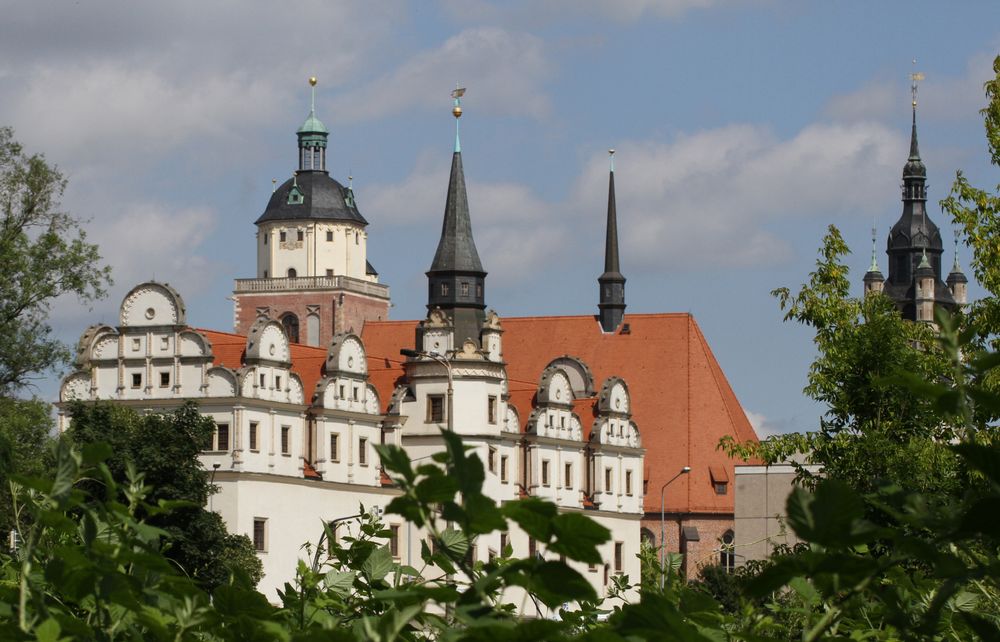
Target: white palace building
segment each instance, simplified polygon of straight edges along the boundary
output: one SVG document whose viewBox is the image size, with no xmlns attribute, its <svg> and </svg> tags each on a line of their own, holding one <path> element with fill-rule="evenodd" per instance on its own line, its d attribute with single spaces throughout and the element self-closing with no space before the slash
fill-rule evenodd
<svg viewBox="0 0 1000 642">
<path fill-rule="evenodd" d="M 109 400 L 149 412 L 167 411 L 191 399 L 217 424 L 211 446 L 201 457 L 221 491 L 210 500 L 232 532 L 249 535 L 260 553 L 265 574 L 259 588 L 273 601 L 307 554 L 302 545 L 320 540 L 323 523 L 357 514 L 359 505 L 382 508 L 399 492 L 381 468 L 375 444 L 402 445 L 415 461 L 444 449 L 441 431 L 451 425 L 487 468 L 486 492 L 501 504 L 527 496 L 545 497 L 564 511 L 582 511 L 610 530 L 612 539 L 601 548 L 605 564 L 577 567 L 602 595 L 616 573 L 639 580 L 639 550 L 649 469 L 644 465 L 643 424 L 635 419 L 627 372 L 613 372 L 616 362 L 601 355 L 643 348 L 642 332 L 660 321 L 691 326 L 685 315 L 624 315 L 624 278 L 620 275 L 612 173 L 608 212 L 608 253 L 598 316 L 503 320 L 485 306 L 485 273 L 475 246 L 457 135 L 439 245 L 428 273 L 428 315 L 420 322 L 386 321 L 390 293 L 366 258 L 367 222 L 359 213 L 352 190 L 333 179 L 326 170 L 327 131 L 312 110 L 299 132 L 299 168 L 292 178 L 276 188 L 258 224 L 257 277 L 235 281 L 235 333 L 189 326 L 182 295 L 167 283 L 147 282 L 135 286 L 122 301 L 117 327 L 96 324 L 80 337 L 74 371 L 61 383 L 60 406 L 72 400 Z M 511 545 L 515 556 L 548 554 L 512 525 L 510 532 L 482 536 L 473 544 L 474 559 L 486 561 Z M 388 514 L 391 553 L 402 563 L 418 567 L 424 532 Z M 715 498 L 731 463 L 698 466 L 706 481 L 705 497 Z M 671 505 L 672 532 L 682 533 L 680 514 L 697 517 L 689 489 Z M 712 515 L 732 516 L 731 496 L 702 512 Z M 753 433 L 739 424 L 743 439 Z"/>
</svg>

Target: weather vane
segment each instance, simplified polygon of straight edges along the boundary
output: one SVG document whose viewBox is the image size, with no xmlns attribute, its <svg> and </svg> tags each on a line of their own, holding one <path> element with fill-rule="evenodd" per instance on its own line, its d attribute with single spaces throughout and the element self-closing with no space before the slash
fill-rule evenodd
<svg viewBox="0 0 1000 642">
<path fill-rule="evenodd" d="M 463 113 L 461 105 L 461 97 L 465 94 L 466 90 L 463 86 L 462 88 L 459 83 L 456 83 L 456 88 L 451 92 L 451 96 L 454 100 L 454 106 L 452 112 L 456 120 L 455 123 L 455 144 L 454 149 L 455 153 L 459 153 L 461 150 L 459 132 L 459 119 Z"/>
<path fill-rule="evenodd" d="M 918 83 L 926 78 L 923 72 L 915 71 L 910 74 L 911 82 L 912 105 L 915 109 L 917 105 L 917 99 Z M 914 58 L 911 63 L 916 66 L 916 59 Z"/>
</svg>

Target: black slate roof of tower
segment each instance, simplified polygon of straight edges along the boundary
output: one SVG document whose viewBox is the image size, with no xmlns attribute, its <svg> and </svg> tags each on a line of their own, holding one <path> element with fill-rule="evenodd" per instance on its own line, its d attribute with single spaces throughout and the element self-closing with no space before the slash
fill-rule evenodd
<svg viewBox="0 0 1000 642">
<path fill-rule="evenodd" d="M 273 193 L 263 214 L 254 223 L 258 225 L 268 221 L 291 220 L 323 220 L 348 221 L 367 226 L 368 222 L 355 207 L 347 204 L 348 189 L 332 178 L 326 172 L 316 171 L 307 171 L 298 173 L 297 178 L 288 179 Z M 303 196 L 303 202 L 299 204 L 289 204 L 288 200 L 289 193 L 296 182 Z"/>
<path fill-rule="evenodd" d="M 615 191 L 614 174 L 612 170 L 609 174 L 609 183 L 606 236 L 605 263 L 603 278 L 616 277 L 623 278 L 620 271 Z"/>
<path fill-rule="evenodd" d="M 473 237 L 463 169 L 461 152 L 455 152 L 453 156 L 441 237 L 429 272 L 453 271 L 478 273 L 485 274 Z"/>
</svg>

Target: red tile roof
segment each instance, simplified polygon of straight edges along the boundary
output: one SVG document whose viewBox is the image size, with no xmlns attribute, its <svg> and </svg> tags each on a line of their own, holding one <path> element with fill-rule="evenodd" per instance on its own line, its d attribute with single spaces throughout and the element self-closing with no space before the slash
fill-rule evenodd
<svg viewBox="0 0 1000 642">
<path fill-rule="evenodd" d="M 733 493 L 716 495 L 709 468 L 722 467 L 731 475 L 735 462 L 716 449 L 721 436 L 732 435 L 739 441 L 758 438 L 691 314 L 628 314 L 624 321 L 630 325 L 630 334 L 603 334 L 595 316 L 503 318 L 503 355 L 507 365 L 511 402 L 517 409 L 523 426 L 527 419 L 542 370 L 552 359 L 566 354 L 578 357 L 592 369 L 597 389 L 608 376 L 617 375 L 625 379 L 631 395 L 633 418 L 638 426 L 646 452 L 645 466 L 648 483 L 645 507 L 648 512 L 659 512 L 661 486 L 687 464 L 693 471 L 673 481 L 665 494 L 669 512 L 733 513 Z M 368 355 L 370 377 L 385 403 L 402 373 L 399 348 L 413 346 L 416 321 L 368 321 L 361 335 Z M 588 432 L 595 413 L 578 403 L 575 408 Z"/>
<path fill-rule="evenodd" d="M 317 382 L 321 376 L 327 353 L 326 349 L 313 346 L 291 343 L 290 348 L 292 363 L 292 371 L 300 377 L 303 387 L 306 404 L 311 401 Z M 236 371 L 242 367 L 246 343 L 246 337 L 242 335 L 199 328 L 195 330 L 202 334 L 211 342 L 215 365 L 221 365 Z"/>
</svg>

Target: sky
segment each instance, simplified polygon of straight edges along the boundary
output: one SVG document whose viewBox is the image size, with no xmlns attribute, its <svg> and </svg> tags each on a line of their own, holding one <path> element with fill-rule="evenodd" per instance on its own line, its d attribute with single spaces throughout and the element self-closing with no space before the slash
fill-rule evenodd
<svg viewBox="0 0 1000 642">
<path fill-rule="evenodd" d="M 786 322 L 770 290 L 805 282 L 828 224 L 837 225 L 854 251 L 849 260 L 858 293 L 870 259 L 873 221 L 883 270 L 885 235 L 900 214 L 899 182 L 908 151 L 911 71 L 923 71 L 918 112 L 921 152 L 928 169 L 930 211 L 948 240 L 951 226 L 937 207 L 960 168 L 976 186 L 993 187 L 1000 178 L 989 162 L 981 116 L 983 85 L 1000 50 L 999 2 L 735 0 L 365 1 L 76 2 L 0 0 L 0 125 L 10 125 L 29 152 L 43 152 L 70 180 L 62 206 L 80 218 L 113 270 L 115 284 L 108 299 L 88 308 L 69 298 L 54 305 L 52 323 L 59 336 L 72 343 L 88 324 L 116 321 L 122 296 L 148 278 L 169 282 L 182 293 L 191 325 L 231 331 L 233 279 L 255 275 L 254 221 L 264 210 L 273 182 L 288 179 L 296 166 L 296 130 L 309 112 L 309 76 L 317 76 L 316 113 L 331 131 L 327 166 L 341 183 L 352 174 L 359 208 L 369 222 L 369 259 L 392 290 L 391 319 L 423 318 L 427 270 L 440 232 L 454 132 L 449 91 L 463 85 L 462 149 L 475 237 L 488 276 L 486 302 L 502 316 L 596 314 L 607 198 L 608 148 L 615 148 L 617 208 L 628 312 L 692 312 L 752 423 L 761 435 L 815 429 L 823 409 L 802 394 L 814 350 L 809 330 Z M 36 393 L 54 401 L 58 378 L 39 381 Z"/>
</svg>

